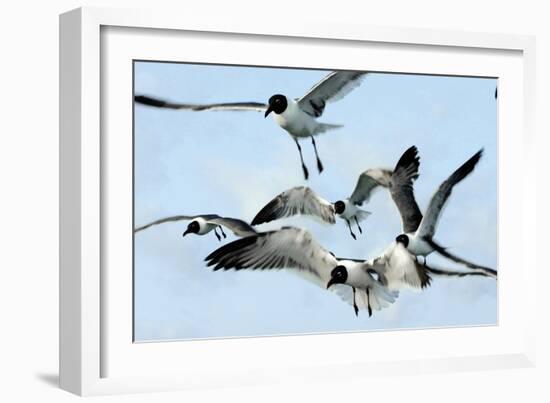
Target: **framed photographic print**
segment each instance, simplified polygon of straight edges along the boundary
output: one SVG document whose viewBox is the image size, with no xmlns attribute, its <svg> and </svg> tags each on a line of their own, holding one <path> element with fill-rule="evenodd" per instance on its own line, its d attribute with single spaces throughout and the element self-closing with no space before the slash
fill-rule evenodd
<svg viewBox="0 0 550 403">
<path fill-rule="evenodd" d="M 297 373 L 317 381 L 331 374 L 411 373 L 429 371 L 530 366 L 533 359 L 531 307 L 534 286 L 526 280 L 536 267 L 533 254 L 524 253 L 526 235 L 535 224 L 532 189 L 516 165 L 529 166 L 534 143 L 531 106 L 534 84 L 533 39 L 525 36 L 423 31 L 289 22 L 283 27 L 261 21 L 182 20 L 166 13 L 79 8 L 61 16 L 61 152 L 60 381 L 63 388 L 78 394 L 99 394 L 291 381 Z"/>
</svg>

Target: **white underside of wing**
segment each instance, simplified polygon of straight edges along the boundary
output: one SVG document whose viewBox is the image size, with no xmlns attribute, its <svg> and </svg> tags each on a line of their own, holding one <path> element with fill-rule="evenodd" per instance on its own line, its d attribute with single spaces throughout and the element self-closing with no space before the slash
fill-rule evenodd
<svg viewBox="0 0 550 403">
<path fill-rule="evenodd" d="M 285 217 L 289 217 L 297 215 L 307 215 L 325 223 L 335 224 L 335 217 L 334 208 L 332 204 L 321 197 L 314 191 L 307 187 L 299 186 L 286 191 L 279 196 L 262 209 L 262 213 L 267 207 L 266 215 L 276 214 L 276 219 Z M 276 203 L 272 212 L 269 207 L 272 203 Z M 263 214 L 259 213 L 260 217 Z M 264 221 L 262 216 L 262 222 Z"/>
<path fill-rule="evenodd" d="M 361 84 L 362 79 L 366 73 L 348 72 L 343 71 L 339 72 L 333 72 L 329 74 L 313 87 L 302 99 L 306 99 L 321 100 L 325 102 L 334 102 L 340 100 Z"/>
<path fill-rule="evenodd" d="M 387 287 L 391 290 L 398 290 L 406 288 L 420 289 L 422 284 L 416 268 L 416 263 L 413 257 L 401 243 L 394 243 L 384 251 L 383 269 L 382 270 L 387 282 Z M 376 268 L 380 269 L 380 265 Z"/>
</svg>

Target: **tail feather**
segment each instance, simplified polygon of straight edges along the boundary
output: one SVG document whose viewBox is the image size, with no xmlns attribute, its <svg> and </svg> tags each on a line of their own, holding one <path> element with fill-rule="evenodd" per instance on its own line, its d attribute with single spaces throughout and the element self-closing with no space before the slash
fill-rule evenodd
<svg viewBox="0 0 550 403">
<path fill-rule="evenodd" d="M 313 135 L 324 133 L 328 131 L 338 129 L 343 127 L 343 125 L 339 124 L 318 123 L 317 127 L 314 131 Z"/>
<path fill-rule="evenodd" d="M 357 214 L 356 212 L 355 217 L 358 219 L 356 220 L 360 222 L 362 221 L 369 217 L 372 213 L 368 211 L 360 209 L 358 209 Z"/>
</svg>

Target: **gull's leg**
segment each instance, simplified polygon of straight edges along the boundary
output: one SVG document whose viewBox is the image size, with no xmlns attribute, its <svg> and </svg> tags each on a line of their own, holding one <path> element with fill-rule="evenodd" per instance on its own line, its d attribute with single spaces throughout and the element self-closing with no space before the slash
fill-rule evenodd
<svg viewBox="0 0 550 403">
<path fill-rule="evenodd" d="M 223 237 L 224 238 L 226 238 L 227 237 L 224 231 L 223 230 L 222 226 L 219 226 L 220 231 Z"/>
<path fill-rule="evenodd" d="M 357 216 L 354 216 L 355 221 L 360 233 L 362 234 L 362 230 L 361 226 L 360 226 L 358 221 Z"/>
<path fill-rule="evenodd" d="M 320 159 L 318 155 L 318 153 L 315 140 L 313 135 L 312 134 L 311 139 L 313 145 L 316 158 L 317 162 L 318 172 L 320 173 L 322 172 L 324 168 Z"/>
<path fill-rule="evenodd" d="M 308 180 L 309 174 L 308 170 L 304 162 L 302 152 L 301 146 L 296 138 L 294 138 L 294 140 L 296 144 L 299 151 L 300 157 L 301 162 L 304 175 L 305 179 Z"/>
<path fill-rule="evenodd" d="M 213 229 L 214 233 L 216 236 L 219 242 L 220 241 L 221 243 L 221 238 L 219 234 L 217 233 L 216 228 Z"/>
<path fill-rule="evenodd" d="M 372 315 L 372 309 L 370 303 L 370 292 L 368 286 L 366 289 L 367 296 L 368 308 L 368 312 L 370 318 Z"/>
<path fill-rule="evenodd" d="M 356 303 L 356 288 L 354 287 L 352 287 L 353 293 L 353 306 L 356 316 L 358 316 L 358 307 Z"/>
<path fill-rule="evenodd" d="M 350 222 L 348 219 L 345 219 L 349 229 L 350 233 L 354 240 L 356 240 L 356 235 L 353 233 Z"/>
</svg>

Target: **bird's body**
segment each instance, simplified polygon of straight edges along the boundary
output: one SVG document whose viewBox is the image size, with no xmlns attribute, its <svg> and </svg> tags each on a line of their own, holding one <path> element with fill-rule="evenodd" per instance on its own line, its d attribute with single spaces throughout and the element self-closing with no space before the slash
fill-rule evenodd
<svg viewBox="0 0 550 403">
<path fill-rule="evenodd" d="M 195 221 L 199 224 L 199 228 L 197 232 L 195 233 L 198 235 L 205 235 L 215 229 L 218 225 L 207 221 L 205 218 L 199 216 L 193 220 Z"/>
<path fill-rule="evenodd" d="M 344 220 L 356 220 L 360 222 L 366 219 L 371 213 L 358 207 L 355 203 L 351 202 L 349 198 L 347 198 L 341 201 L 344 205 L 344 209 L 341 213 L 337 213 L 338 216 Z"/>
<path fill-rule="evenodd" d="M 207 104 L 174 103 L 142 95 L 135 96 L 135 102 L 153 107 L 179 110 L 202 111 L 257 111 L 264 112 L 265 117 L 272 113 L 276 123 L 294 139 L 300 154 L 300 158 L 305 179 L 309 178 L 309 172 L 304 162 L 301 147 L 297 139 L 310 138 L 315 152 L 319 173 L 324 170 L 318 154 L 314 136 L 332 129 L 340 128 L 341 125 L 330 124 L 318 122 L 317 119 L 323 114 L 326 103 L 335 101 L 340 99 L 360 84 L 360 79 L 366 74 L 362 72 L 339 71 L 330 73 L 300 98 L 294 99 L 281 94 L 272 95 L 267 104 L 255 102 L 239 102 Z"/>
<path fill-rule="evenodd" d="M 282 113 L 273 113 L 273 118 L 277 124 L 295 138 L 307 138 L 317 134 L 319 124 L 316 119 L 306 113 L 301 109 L 296 101 L 288 98 L 288 103 L 286 108 Z"/>
<path fill-rule="evenodd" d="M 429 243 L 421 236 L 420 236 L 415 232 L 410 232 L 405 235 L 409 238 L 409 242 L 407 248 L 413 255 L 418 256 L 422 256 L 424 257 L 432 253 L 434 250 L 433 246 Z"/>
</svg>

